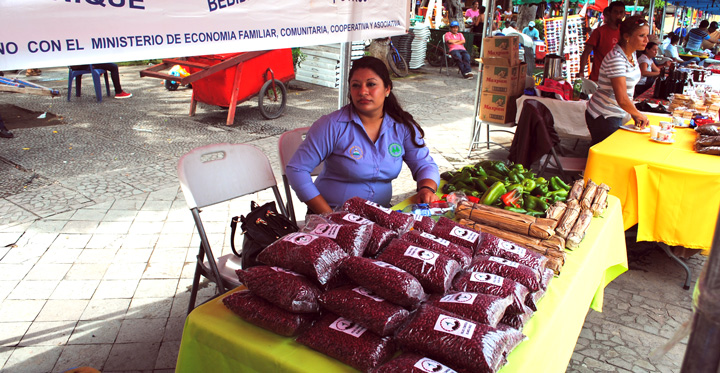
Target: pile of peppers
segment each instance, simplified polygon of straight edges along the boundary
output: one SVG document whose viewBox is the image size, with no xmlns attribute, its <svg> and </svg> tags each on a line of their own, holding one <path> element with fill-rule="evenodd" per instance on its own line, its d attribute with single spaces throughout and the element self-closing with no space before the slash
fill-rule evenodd
<svg viewBox="0 0 720 373">
<path fill-rule="evenodd" d="M 548 206 L 558 201 L 565 201 L 571 187 L 556 175 L 549 180 L 538 176 L 533 172 L 524 168 L 522 164 L 507 164 L 502 161 L 496 161 L 484 160 L 472 166 L 466 166 L 456 172 L 449 171 L 441 174 L 441 178 L 448 182 L 441 188 L 444 195 L 461 190 L 471 202 L 494 206 L 537 217 L 544 217 Z"/>
</svg>

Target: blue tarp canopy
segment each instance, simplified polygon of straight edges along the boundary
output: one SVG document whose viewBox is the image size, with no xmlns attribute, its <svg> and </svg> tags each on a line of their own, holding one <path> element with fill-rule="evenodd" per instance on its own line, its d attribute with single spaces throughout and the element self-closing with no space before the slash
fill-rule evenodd
<svg viewBox="0 0 720 373">
<path fill-rule="evenodd" d="M 720 0 L 678 0 L 674 1 L 670 1 L 670 3 L 676 6 L 681 7 L 689 7 L 698 10 L 716 15 L 720 15 Z"/>
</svg>

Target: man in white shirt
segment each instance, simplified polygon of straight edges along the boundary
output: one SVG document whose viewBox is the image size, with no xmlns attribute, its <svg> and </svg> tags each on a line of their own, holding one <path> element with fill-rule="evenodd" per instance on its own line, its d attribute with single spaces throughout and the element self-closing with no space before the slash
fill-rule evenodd
<svg viewBox="0 0 720 373">
<path fill-rule="evenodd" d="M 691 59 L 686 61 L 680 58 L 678 50 L 677 45 L 680 39 L 679 35 L 672 35 L 670 44 L 666 47 L 665 52 L 665 56 L 670 58 L 674 62 L 678 63 L 681 66 L 685 66 L 690 64 L 694 62 L 699 65 L 702 65 L 702 63 L 698 57 L 694 57 Z"/>
</svg>

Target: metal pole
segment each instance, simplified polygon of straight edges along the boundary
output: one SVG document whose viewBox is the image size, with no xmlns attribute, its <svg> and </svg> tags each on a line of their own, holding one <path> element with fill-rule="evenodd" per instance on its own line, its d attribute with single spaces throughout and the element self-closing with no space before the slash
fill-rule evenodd
<svg viewBox="0 0 720 373">
<path fill-rule="evenodd" d="M 482 76 L 482 68 L 483 66 L 482 59 L 478 66 L 478 70 L 476 86 L 475 103 L 474 113 L 472 119 L 472 129 L 471 138 L 468 155 L 472 152 L 476 137 L 478 137 L 482 126 L 478 126 L 479 120 L 480 103 L 483 77 Z M 492 16 L 494 13 L 494 0 L 485 0 L 486 4 L 486 8 L 484 18 L 483 35 L 480 37 L 488 37 L 492 35 L 492 27 L 493 23 Z M 484 54 L 486 43 L 483 42 L 481 46 L 480 54 L 481 58 Z"/>
<path fill-rule="evenodd" d="M 342 42 L 340 48 L 340 78 L 338 96 L 338 109 L 344 107 L 348 102 L 348 96 L 347 98 L 348 89 L 347 80 L 349 76 L 351 55 L 352 53 L 351 48 L 352 42 Z"/>
<path fill-rule="evenodd" d="M 654 27 L 654 23 L 655 5 L 655 0 L 650 0 L 649 7 L 649 11 L 648 9 L 649 15 L 648 20 L 650 27 L 650 34 L 653 34 Z"/>
<path fill-rule="evenodd" d="M 660 42 L 662 42 L 664 34 L 664 27 L 666 15 L 667 3 L 665 3 L 663 7 L 662 16 L 660 26 L 660 33 L 659 38 Z"/>
<path fill-rule="evenodd" d="M 567 23 L 569 4 L 569 0 L 564 0 L 563 9 L 563 30 L 560 36 L 559 55 L 562 58 L 564 58 L 565 34 L 566 36 L 567 28 Z"/>
<path fill-rule="evenodd" d="M 680 372 L 706 373 L 717 373 L 720 366 L 720 321 L 720 272 L 720 223 L 720 213 L 719 213 L 710 254 L 706 264 L 704 275 L 699 280 L 699 293 L 696 310 L 693 316 L 693 325 Z"/>
</svg>

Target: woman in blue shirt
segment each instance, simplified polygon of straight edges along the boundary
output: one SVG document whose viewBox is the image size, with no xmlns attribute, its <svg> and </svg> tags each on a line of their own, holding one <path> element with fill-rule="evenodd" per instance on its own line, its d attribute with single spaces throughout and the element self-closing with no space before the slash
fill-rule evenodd
<svg viewBox="0 0 720 373">
<path fill-rule="evenodd" d="M 428 203 L 438 199 L 435 194 L 439 181 L 438 167 L 430 155 L 423 139 L 424 132 L 412 115 L 403 110 L 392 91 L 392 82 L 385 64 L 379 59 L 372 57 L 364 57 L 354 62 L 349 75 L 350 97 L 351 104 L 322 117 L 312 125 L 304 141 L 286 167 L 286 174 L 299 199 L 307 204 L 313 213 L 325 213 L 342 204 L 348 199 L 357 196 L 388 207 L 392 196 L 392 182 L 400 173 L 403 161 L 408 165 L 417 183 L 417 194 L 414 200 L 419 203 Z M 323 161 L 324 167 L 314 184 L 309 173 Z"/>
</svg>

